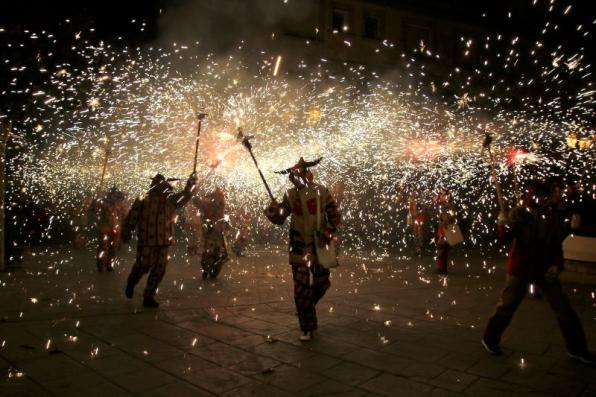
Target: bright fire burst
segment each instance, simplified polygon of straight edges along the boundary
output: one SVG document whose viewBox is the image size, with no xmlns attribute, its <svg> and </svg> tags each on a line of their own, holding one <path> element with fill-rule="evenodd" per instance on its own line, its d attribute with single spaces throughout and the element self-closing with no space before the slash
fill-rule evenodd
<svg viewBox="0 0 596 397">
<path fill-rule="evenodd" d="M 19 152 L 9 160 L 31 194 L 57 211 L 57 219 L 69 220 L 72 212 L 97 186 L 108 136 L 111 147 L 105 186 L 116 185 L 133 197 L 146 190 L 151 176 L 157 172 L 183 178 L 191 172 L 197 123 L 195 116 L 198 107 L 209 112 L 200 139 L 199 177 L 202 193 L 223 185 L 233 206 L 251 209 L 257 214 L 267 203 L 266 193 L 246 151 L 234 138 L 237 126 L 254 135 L 254 152 L 275 193 L 280 199 L 289 182 L 272 172 L 292 165 L 301 156 L 308 158 L 324 157 L 323 164 L 315 169 L 317 179 L 330 186 L 342 182 L 347 195 L 343 204 L 346 244 L 357 248 L 371 242 L 383 249 L 402 242 L 396 238 L 406 225 L 388 214 L 399 211 L 409 192 L 416 191 L 431 202 L 439 187 L 450 187 L 469 227 L 472 243 L 492 233 L 490 213 L 497 211 L 485 155 L 480 154 L 483 133 L 494 133 L 500 175 L 505 181 L 511 172 L 506 163 L 508 149 L 529 142 L 543 142 L 533 155 L 545 175 L 565 168 L 581 177 L 593 174 L 592 152 L 577 150 L 571 162 L 566 156 L 551 156 L 553 152 L 566 153 L 566 138 L 570 129 L 584 132 L 594 105 L 590 66 L 581 57 L 559 49 L 551 61 L 542 65 L 542 74 L 524 78 L 527 85 L 539 79 L 546 85 L 559 85 L 567 78 L 581 76 L 585 84 L 575 92 L 575 112 L 562 113 L 558 101 L 543 103 L 541 98 L 530 98 L 518 110 L 504 107 L 505 97 L 489 93 L 474 97 L 466 87 L 450 98 L 429 95 L 429 87 L 455 87 L 470 79 L 460 68 L 428 84 L 423 63 L 408 58 L 406 66 L 414 80 L 384 78 L 362 67 L 346 66 L 340 76 L 328 71 L 326 59 L 304 67 L 302 74 L 290 76 L 283 71 L 290 58 L 261 51 L 266 62 L 248 63 L 242 48 L 224 57 L 196 55 L 205 48 L 179 45 L 168 49 L 146 48 L 119 48 L 85 39 L 85 30 L 61 44 L 87 67 L 77 67 L 64 63 L 39 68 L 45 80 L 41 90 L 21 92 L 32 100 L 27 119 L 15 127 L 13 144 Z M 36 42 L 56 40 L 51 32 L 34 33 Z M 182 73 L 177 65 L 193 63 L 192 73 Z M 503 68 L 510 70 L 513 59 L 500 60 Z M 484 78 L 491 77 L 480 67 L 473 72 Z M 486 46 L 505 37 L 486 37 Z M 514 51 L 520 42 L 513 37 L 509 45 Z M 468 41 L 466 51 L 474 50 Z M 386 51 L 397 51 L 387 44 Z"/>
</svg>

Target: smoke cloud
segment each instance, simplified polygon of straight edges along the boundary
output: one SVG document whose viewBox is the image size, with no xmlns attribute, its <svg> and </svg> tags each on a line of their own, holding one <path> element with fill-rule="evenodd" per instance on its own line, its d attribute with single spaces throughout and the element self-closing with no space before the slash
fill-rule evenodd
<svg viewBox="0 0 596 397">
<path fill-rule="evenodd" d="M 229 52 L 242 43 L 249 45 L 256 51 L 269 48 L 276 45 L 271 35 L 278 36 L 282 33 L 284 24 L 304 23 L 306 18 L 312 16 L 313 6 L 312 1 L 282 0 L 184 0 L 164 10 L 158 24 L 159 30 L 158 43 L 168 45 L 174 42 L 191 44 L 198 41 L 202 48 L 218 55 L 223 55 Z"/>
</svg>

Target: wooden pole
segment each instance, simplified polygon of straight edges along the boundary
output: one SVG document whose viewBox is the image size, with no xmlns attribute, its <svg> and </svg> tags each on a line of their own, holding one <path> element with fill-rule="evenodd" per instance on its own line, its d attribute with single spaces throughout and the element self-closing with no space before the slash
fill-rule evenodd
<svg viewBox="0 0 596 397">
<path fill-rule="evenodd" d="M 5 271 L 6 267 L 5 258 L 6 255 L 5 250 L 5 185 L 6 163 L 6 150 L 12 126 L 10 122 L 6 125 L 0 126 L 0 271 Z"/>
<path fill-rule="evenodd" d="M 100 179 L 100 181 L 97 192 L 96 197 L 99 197 L 100 194 L 103 189 L 104 182 L 107 165 L 109 157 L 111 151 L 109 142 L 107 142 L 105 150 L 102 172 Z"/>
<path fill-rule="evenodd" d="M 193 173 L 197 174 L 196 173 L 197 166 L 198 156 L 199 143 L 202 125 L 202 120 L 206 117 L 206 113 L 201 112 L 197 113 L 198 122 L 198 126 L 196 139 L 195 144 L 195 149 L 193 167 Z"/>
<path fill-rule="evenodd" d="M 202 124 L 202 120 L 200 119 L 199 118 L 198 125 L 198 129 L 195 144 L 195 149 L 193 167 L 193 172 L 196 173 L 198 157 L 199 142 L 201 129 Z"/>
<path fill-rule="evenodd" d="M 245 136 L 241 127 L 238 127 L 238 133 L 237 138 L 241 143 L 248 151 L 255 165 L 268 193 L 268 194 L 273 202 L 276 202 L 271 190 L 263 174 L 253 153 L 252 149 L 252 145 L 250 142 L 251 136 Z"/>
<path fill-rule="evenodd" d="M 252 147 L 247 147 L 247 148 L 256 167 L 261 178 L 270 197 L 272 201 L 276 201 L 268 184 L 262 172 L 252 151 Z"/>
<path fill-rule="evenodd" d="M 494 158 L 491 150 L 492 136 L 488 133 L 486 133 L 483 143 L 483 151 L 485 148 L 488 152 L 490 161 L 490 165 L 491 173 L 496 190 L 497 197 L 499 206 L 501 212 L 505 212 L 505 206 L 500 184 L 496 174 Z"/>
</svg>

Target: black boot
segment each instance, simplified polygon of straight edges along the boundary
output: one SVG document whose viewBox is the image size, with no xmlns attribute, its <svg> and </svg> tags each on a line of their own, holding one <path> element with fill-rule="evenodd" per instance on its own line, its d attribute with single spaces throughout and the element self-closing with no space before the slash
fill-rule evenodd
<svg viewBox="0 0 596 397">
<path fill-rule="evenodd" d="M 145 297 L 143 301 L 143 306 L 146 308 L 157 308 L 159 307 L 159 303 L 152 297 Z"/>
</svg>

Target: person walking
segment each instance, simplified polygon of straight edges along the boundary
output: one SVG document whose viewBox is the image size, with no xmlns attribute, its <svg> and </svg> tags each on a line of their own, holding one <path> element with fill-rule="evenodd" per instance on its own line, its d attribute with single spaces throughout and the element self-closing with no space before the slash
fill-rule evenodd
<svg viewBox="0 0 596 397">
<path fill-rule="evenodd" d="M 500 341 L 501 336 L 508 326 L 515 312 L 527 294 L 529 283 L 534 284 L 541 292 L 555 314 L 565 340 L 567 351 L 570 357 L 587 364 L 594 364 L 594 357 L 588 350 L 586 338 L 582 325 L 563 290 L 558 276 L 563 267 L 563 259 L 562 242 L 566 235 L 566 217 L 559 207 L 561 200 L 561 187 L 555 184 L 551 185 L 550 194 L 546 185 L 539 182 L 532 182 L 529 186 L 523 204 L 511 210 L 509 214 L 501 213 L 498 218 L 499 235 L 501 239 L 510 243 L 506 283 L 495 312 L 488 321 L 481 343 L 488 352 L 495 355 L 501 355 Z"/>
<path fill-rule="evenodd" d="M 329 244 L 337 232 L 341 218 L 336 202 L 327 188 L 314 182 L 314 178 L 309 168 L 319 164 L 321 159 L 307 163 L 302 157 L 296 165 L 278 173 L 289 174 L 289 178 L 294 187 L 286 192 L 281 203 L 271 202 L 265 213 L 268 219 L 276 225 L 282 225 L 287 217 L 290 217 L 289 248 L 289 261 L 292 268 L 294 287 L 294 299 L 302 333 L 300 337 L 301 341 L 310 341 L 318 326 L 315 306 L 325 294 L 330 286 L 330 271 L 318 263 L 315 245 L 315 238 L 319 239 L 320 243 Z M 323 220 L 320 229 L 317 230 L 317 217 Z"/>
</svg>

